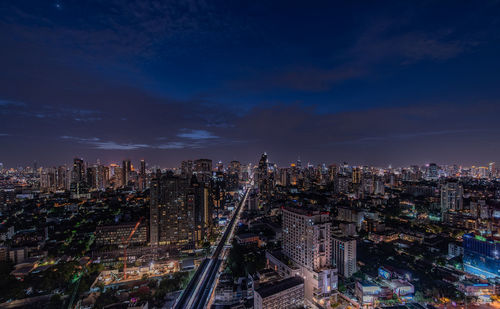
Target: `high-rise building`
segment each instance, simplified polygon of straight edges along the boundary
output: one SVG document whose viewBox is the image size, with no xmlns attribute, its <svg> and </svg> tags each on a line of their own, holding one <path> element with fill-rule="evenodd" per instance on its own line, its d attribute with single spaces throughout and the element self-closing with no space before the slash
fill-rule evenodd
<svg viewBox="0 0 500 309">
<path fill-rule="evenodd" d="M 259 161 L 259 163 L 257 171 L 257 181 L 258 185 L 259 193 L 264 199 L 270 195 L 271 193 L 273 181 L 270 173 L 269 172 L 269 164 L 268 160 L 267 153 L 263 153 Z"/>
<path fill-rule="evenodd" d="M 128 159 L 127 159 L 123 161 L 122 166 L 122 181 L 123 181 L 122 185 L 125 186 L 129 185 L 131 169 L 131 161 Z"/>
<path fill-rule="evenodd" d="M 197 178 L 193 175 L 190 182 L 190 185 L 186 193 L 186 208 L 193 211 L 194 227 L 194 241 L 198 243 L 202 241 L 210 234 L 213 223 L 212 221 L 213 203 L 210 197 L 210 188 L 203 183 L 198 182 Z"/>
<path fill-rule="evenodd" d="M 360 184 L 361 182 L 361 175 L 362 177 L 361 169 L 358 167 L 357 167 L 353 169 L 352 174 L 352 183 L 355 184 Z"/>
<path fill-rule="evenodd" d="M 191 160 L 185 160 L 181 162 L 181 176 L 185 178 L 190 179 L 193 173 L 193 161 Z"/>
<path fill-rule="evenodd" d="M 73 166 L 71 176 L 71 189 L 72 193 L 76 194 L 80 194 L 87 193 L 87 186 L 85 176 L 85 168 L 83 160 L 78 158 L 75 158 L 73 162 Z"/>
<path fill-rule="evenodd" d="M 194 172 L 195 172 L 198 179 L 198 181 L 207 183 L 208 182 L 209 182 L 212 176 L 212 160 L 208 159 L 199 159 L 194 161 Z"/>
<path fill-rule="evenodd" d="M 337 268 L 339 274 L 347 278 L 351 277 L 357 270 L 356 263 L 356 239 L 350 237 L 338 236 L 333 236 L 332 254 L 333 258 L 332 264 Z"/>
<path fill-rule="evenodd" d="M 437 164 L 433 163 L 430 163 L 428 167 L 427 174 L 427 179 L 430 180 L 437 180 L 439 177 L 438 167 Z"/>
<path fill-rule="evenodd" d="M 283 238 L 282 243 L 283 253 L 295 263 L 300 269 L 301 275 L 305 281 L 305 297 L 308 301 L 322 305 L 328 301 L 333 292 L 337 289 L 338 278 L 336 269 L 332 265 L 332 252 L 331 223 L 329 213 L 320 211 L 315 209 L 292 207 L 285 207 L 283 210 Z"/>
<path fill-rule="evenodd" d="M 188 195 L 187 180 L 179 176 L 175 176 L 171 171 L 165 175 L 158 175 L 152 179 L 150 188 L 151 192 L 150 207 L 150 243 L 152 246 L 165 245 L 178 245 L 182 246 L 189 245 L 194 245 L 195 239 L 195 211 L 196 203 L 194 194 Z"/>
<path fill-rule="evenodd" d="M 496 178 L 497 175 L 495 162 L 491 162 L 491 164 L 490 162 L 488 168 L 489 174 L 489 178 L 491 179 Z"/>
<path fill-rule="evenodd" d="M 144 159 L 143 158 L 140 162 L 139 176 L 138 179 L 139 181 L 138 186 L 141 191 L 146 189 L 147 187 L 147 182 L 146 167 L 146 163 Z"/>
<path fill-rule="evenodd" d="M 442 185 L 441 190 L 441 211 L 442 215 L 449 211 L 458 211 L 463 209 L 463 188 L 461 184 L 455 181 L 449 181 Z"/>
<path fill-rule="evenodd" d="M 463 234 L 463 247 L 464 251 L 463 256 L 463 260 L 464 270 L 469 273 L 485 278 L 500 278 L 500 239 L 493 237 L 484 237 L 472 234 Z"/>
<path fill-rule="evenodd" d="M 239 161 L 231 161 L 228 167 L 227 176 L 228 188 L 231 190 L 237 190 L 239 186 L 239 181 L 241 177 L 241 165 Z"/>
<path fill-rule="evenodd" d="M 328 166 L 328 180 L 329 182 L 333 182 L 335 178 L 338 173 L 338 168 L 336 164 L 332 164 Z"/>
<path fill-rule="evenodd" d="M 345 176 L 341 175 L 338 175 L 334 180 L 334 192 L 337 193 L 346 193 L 348 192 L 349 184 L 349 178 Z"/>
</svg>

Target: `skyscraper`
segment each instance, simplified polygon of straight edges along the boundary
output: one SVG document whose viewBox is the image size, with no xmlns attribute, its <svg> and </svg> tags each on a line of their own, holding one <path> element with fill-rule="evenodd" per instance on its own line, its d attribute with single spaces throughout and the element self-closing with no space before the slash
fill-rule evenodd
<svg viewBox="0 0 500 309">
<path fill-rule="evenodd" d="M 85 176 L 85 169 L 83 160 L 79 158 L 75 158 L 73 162 L 73 166 L 71 174 L 71 192 L 78 195 L 78 194 L 87 193 L 87 188 Z"/>
<path fill-rule="evenodd" d="M 197 205 L 196 189 L 190 195 L 187 185 L 187 180 L 181 177 L 173 175 L 172 171 L 164 175 L 158 175 L 153 178 L 151 182 L 150 221 L 150 243 L 152 246 L 165 245 L 175 245 L 177 246 L 194 245 L 195 239 L 195 209 Z"/>
<path fill-rule="evenodd" d="M 458 211 L 463 209 L 463 188 L 461 184 L 455 181 L 450 181 L 442 185 L 441 191 L 441 211 L 442 215 L 451 210 L 454 211 Z"/>
<path fill-rule="evenodd" d="M 146 163 L 144 159 L 143 158 L 140 162 L 139 179 L 138 177 L 139 181 L 138 187 L 139 185 L 139 190 L 145 190 L 147 187 L 147 182 L 146 167 Z"/>
<path fill-rule="evenodd" d="M 208 159 L 199 159 L 194 161 L 194 170 L 197 176 L 199 182 L 209 182 L 212 175 L 212 160 Z"/>
<path fill-rule="evenodd" d="M 354 238 L 339 236 L 333 236 L 332 254 L 333 258 L 332 264 L 338 269 L 338 273 L 343 276 L 347 278 L 351 277 L 357 270 L 356 265 L 356 241 Z"/>
<path fill-rule="evenodd" d="M 282 243 L 283 253 L 287 256 L 300 268 L 301 274 L 305 281 L 305 298 L 314 303 L 324 303 L 328 301 L 331 294 L 337 287 L 338 279 L 336 270 L 332 265 L 332 252 L 331 223 L 329 213 L 320 211 L 315 209 L 292 207 L 287 207 L 283 209 L 283 239 Z"/>
<path fill-rule="evenodd" d="M 131 168 L 131 161 L 128 159 L 127 159 L 123 161 L 122 166 L 122 179 L 123 183 L 122 184 L 123 186 L 127 186 L 129 184 Z"/>
</svg>

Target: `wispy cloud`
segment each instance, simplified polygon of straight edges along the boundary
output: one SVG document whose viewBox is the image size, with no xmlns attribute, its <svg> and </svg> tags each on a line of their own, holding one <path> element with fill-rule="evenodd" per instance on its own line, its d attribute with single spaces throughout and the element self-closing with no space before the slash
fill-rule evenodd
<svg viewBox="0 0 500 309">
<path fill-rule="evenodd" d="M 194 139 L 188 138 L 188 141 L 174 141 L 164 142 L 156 144 L 134 143 L 122 143 L 113 141 L 103 140 L 97 137 L 93 137 L 87 138 L 64 135 L 64 136 L 59 137 L 63 140 L 76 142 L 76 143 L 89 145 L 96 149 L 107 150 L 128 150 L 151 149 L 167 150 L 182 149 L 189 149 L 202 148 L 208 145 L 205 140 L 209 138 Z M 164 141 L 168 139 L 161 137 L 156 139 L 158 140 Z"/>
<path fill-rule="evenodd" d="M 0 137 L 3 137 L 10 136 L 10 134 L 4 133 L 0 133 Z"/>
<path fill-rule="evenodd" d="M 21 102 L 17 102 L 8 100 L 1 100 L 0 98 L 0 107 L 17 106 L 25 106 L 26 104 Z"/>
<path fill-rule="evenodd" d="M 203 130 L 181 129 L 182 132 L 177 135 L 178 137 L 196 140 L 215 139 L 220 137 L 213 135 L 211 132 L 204 130 Z"/>
</svg>

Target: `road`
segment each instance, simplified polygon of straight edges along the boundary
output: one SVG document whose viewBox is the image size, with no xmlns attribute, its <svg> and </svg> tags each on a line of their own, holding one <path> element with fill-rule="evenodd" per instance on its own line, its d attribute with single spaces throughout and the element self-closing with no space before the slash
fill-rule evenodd
<svg viewBox="0 0 500 309">
<path fill-rule="evenodd" d="M 245 193 L 233 215 L 233 216 L 211 257 L 204 260 L 200 265 L 173 308 L 194 308 L 192 309 L 204 308 L 210 298 L 213 291 L 217 276 L 225 254 L 225 245 L 228 240 L 231 241 L 234 229 L 239 217 L 241 211 L 250 191 L 251 185 L 246 188 Z"/>
</svg>

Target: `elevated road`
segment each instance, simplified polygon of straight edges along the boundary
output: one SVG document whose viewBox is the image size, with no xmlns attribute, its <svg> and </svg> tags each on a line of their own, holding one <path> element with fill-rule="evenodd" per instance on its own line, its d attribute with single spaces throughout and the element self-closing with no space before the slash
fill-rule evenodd
<svg viewBox="0 0 500 309">
<path fill-rule="evenodd" d="M 175 304 L 174 308 L 179 309 L 188 308 L 192 308 L 196 309 L 205 307 L 213 291 L 215 282 L 225 254 L 225 245 L 227 242 L 232 240 L 234 230 L 237 222 L 238 222 L 241 211 L 250 191 L 251 185 L 246 188 L 244 195 L 238 205 L 231 220 L 225 230 L 216 248 L 211 257 L 206 259 L 201 263 L 188 285 Z"/>
</svg>

